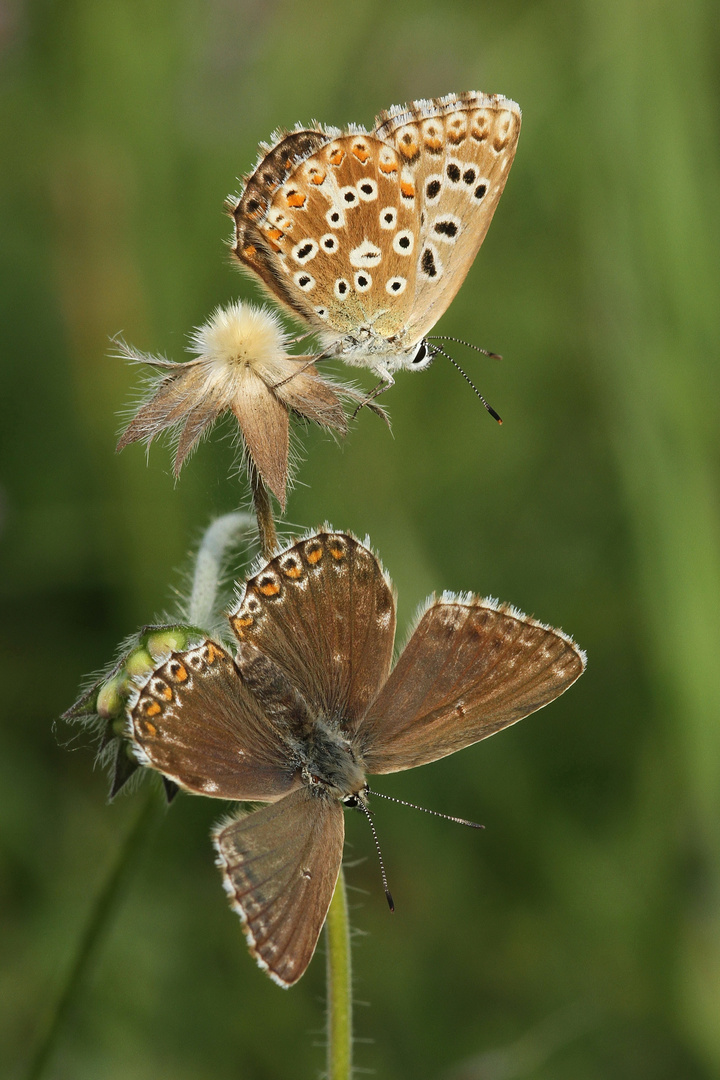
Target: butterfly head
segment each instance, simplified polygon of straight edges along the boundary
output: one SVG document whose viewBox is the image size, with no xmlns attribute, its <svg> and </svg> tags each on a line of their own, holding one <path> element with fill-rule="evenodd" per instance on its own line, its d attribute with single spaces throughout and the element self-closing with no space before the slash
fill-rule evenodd
<svg viewBox="0 0 720 1080">
<path fill-rule="evenodd" d="M 427 369 L 439 350 L 425 339 L 415 340 L 409 346 L 400 340 L 400 334 L 387 338 L 368 330 L 365 334 L 362 330 L 334 341 L 328 340 L 323 357 L 337 356 L 342 359 L 346 364 L 368 368 L 389 383 L 393 382 L 392 376 L 400 370 L 418 371 Z"/>
</svg>

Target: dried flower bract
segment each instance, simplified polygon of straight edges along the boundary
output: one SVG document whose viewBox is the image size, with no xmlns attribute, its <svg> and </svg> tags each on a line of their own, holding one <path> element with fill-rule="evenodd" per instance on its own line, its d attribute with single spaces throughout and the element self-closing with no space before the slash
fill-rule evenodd
<svg viewBox="0 0 720 1080">
<path fill-rule="evenodd" d="M 238 301 L 217 309 L 207 323 L 193 332 L 190 346 L 195 358 L 182 364 L 139 353 L 123 342 L 118 342 L 121 357 L 150 366 L 155 372 L 150 398 L 140 406 L 118 442 L 117 450 L 139 440 L 148 443 L 164 430 L 171 430 L 178 440 L 173 472 L 178 476 L 185 459 L 214 421 L 228 409 L 238 421 L 246 451 L 265 484 L 285 507 L 288 472 L 289 434 L 289 411 L 344 435 L 348 425 L 339 394 L 354 401 L 360 399 L 349 387 L 335 386 L 319 376 L 308 356 L 290 356 L 287 351 L 288 341 L 278 317 L 268 309 Z"/>
</svg>

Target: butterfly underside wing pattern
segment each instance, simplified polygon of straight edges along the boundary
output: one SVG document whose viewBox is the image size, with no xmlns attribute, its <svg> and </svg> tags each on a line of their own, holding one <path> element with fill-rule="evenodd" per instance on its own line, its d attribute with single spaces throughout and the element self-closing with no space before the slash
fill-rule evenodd
<svg viewBox="0 0 720 1080">
<path fill-rule="evenodd" d="M 358 128 L 298 130 L 282 137 L 263 157 L 239 198 L 228 200 L 228 208 L 235 221 L 234 254 L 295 315 L 320 334 L 328 354 L 387 373 L 409 365 L 420 341 L 446 310 L 461 285 L 483 241 L 506 182 L 518 140 L 521 117 L 517 104 L 499 96 L 472 92 L 395 107 L 380 114 L 371 133 Z"/>
<path fill-rule="evenodd" d="M 435 760 L 482 739 L 549 703 L 571 685 L 584 669 L 584 653 L 565 635 L 505 605 L 471 596 L 445 596 L 430 603 L 394 667 L 395 601 L 392 586 L 375 555 L 354 537 L 326 529 L 299 541 L 260 567 L 246 582 L 228 619 L 237 640 L 235 656 L 210 639 L 161 661 L 136 691 L 129 704 L 129 730 L 138 759 L 189 791 L 238 801 L 255 800 L 271 804 L 223 823 L 213 832 L 219 863 L 231 902 L 241 916 L 251 952 L 278 985 L 290 986 L 302 975 L 313 954 L 341 866 L 343 840 L 343 801 L 367 803 L 366 774 L 400 771 Z"/>
</svg>

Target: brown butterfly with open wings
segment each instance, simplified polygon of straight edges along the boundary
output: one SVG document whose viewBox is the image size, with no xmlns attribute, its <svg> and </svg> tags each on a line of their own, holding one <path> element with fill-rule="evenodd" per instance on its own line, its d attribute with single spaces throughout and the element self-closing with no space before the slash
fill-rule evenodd
<svg viewBox="0 0 720 1080">
<path fill-rule="evenodd" d="M 167 656 L 135 691 L 128 706 L 130 734 L 138 759 L 188 791 L 227 800 L 268 802 L 269 806 L 236 816 L 216 827 L 213 835 L 226 890 L 241 917 L 252 955 L 276 983 L 286 988 L 299 980 L 312 958 L 340 870 L 344 838 L 343 804 L 367 804 L 366 774 L 392 773 L 431 762 L 479 741 L 549 703 L 565 691 L 584 671 L 585 655 L 568 636 L 493 600 L 446 595 L 429 601 L 398 661 L 392 665 L 396 620 L 393 587 L 372 551 L 354 537 L 327 529 L 304 538 L 271 560 L 247 581 L 229 621 L 237 640 L 234 656 L 213 639 Z"/>
</svg>

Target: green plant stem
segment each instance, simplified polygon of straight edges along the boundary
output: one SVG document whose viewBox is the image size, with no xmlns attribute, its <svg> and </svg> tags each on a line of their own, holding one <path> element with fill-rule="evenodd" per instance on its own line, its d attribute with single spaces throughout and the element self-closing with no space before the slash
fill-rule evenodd
<svg viewBox="0 0 720 1080">
<path fill-rule="evenodd" d="M 328 1080 L 350 1080 L 352 1073 L 352 1004 L 350 931 L 344 874 L 341 868 L 326 920 L 327 944 L 327 1070 Z"/>
<path fill-rule="evenodd" d="M 152 831 L 152 825 L 161 805 L 155 787 L 146 793 L 144 802 L 116 857 L 115 863 L 91 910 L 63 987 L 24 1075 L 25 1080 L 38 1080 L 42 1075 L 64 1024 L 73 1007 L 99 943 L 107 929 L 122 893 L 139 863 Z"/>
<path fill-rule="evenodd" d="M 254 508 L 256 515 L 262 552 L 265 558 L 270 559 L 276 552 L 278 544 L 270 497 L 264 484 L 257 470 L 251 465 L 249 469 Z"/>
</svg>

